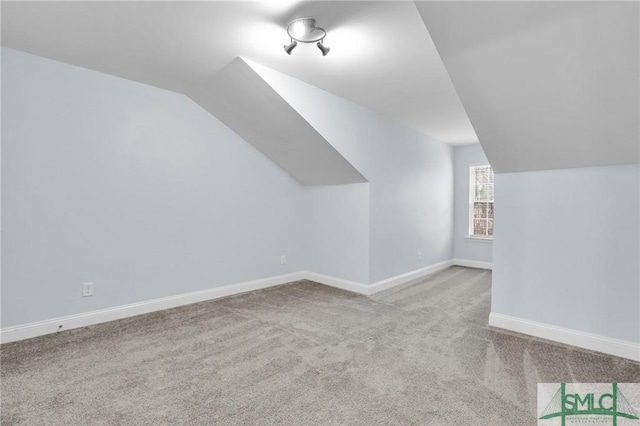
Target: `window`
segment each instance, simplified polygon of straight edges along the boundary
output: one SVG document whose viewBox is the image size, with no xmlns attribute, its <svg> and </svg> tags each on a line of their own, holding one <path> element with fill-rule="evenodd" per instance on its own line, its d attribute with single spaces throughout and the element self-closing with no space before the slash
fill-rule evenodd
<svg viewBox="0 0 640 426">
<path fill-rule="evenodd" d="M 493 171 L 489 165 L 470 166 L 470 187 L 469 210 L 469 237 L 492 239 L 494 224 L 494 175 Z"/>
</svg>

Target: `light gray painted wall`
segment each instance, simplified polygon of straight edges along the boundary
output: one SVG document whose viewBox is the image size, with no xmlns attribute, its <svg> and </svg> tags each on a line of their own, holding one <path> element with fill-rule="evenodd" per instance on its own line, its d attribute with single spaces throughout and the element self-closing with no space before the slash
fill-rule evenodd
<svg viewBox="0 0 640 426">
<path fill-rule="evenodd" d="M 496 210 L 493 261 L 492 311 L 497 313 L 637 343 L 640 342 L 640 165 L 628 165 L 503 174 L 496 174 Z"/>
<path fill-rule="evenodd" d="M 298 80 L 254 63 L 248 62 L 286 100 L 328 141 L 369 180 L 370 235 L 369 240 L 370 266 L 369 282 L 373 282 L 451 259 L 453 252 L 452 242 L 453 228 L 453 148 L 341 98 Z M 418 252 L 422 253 L 422 259 L 418 259 Z"/>
<path fill-rule="evenodd" d="M 185 96 L 115 77 L 2 48 L 2 327 L 10 326 L 306 269 L 301 239 L 308 226 L 301 206 L 305 190 L 294 179 Z M 95 282 L 95 296 L 81 298 L 82 282 Z M 289 264 L 280 266 L 280 254 L 287 254 Z"/>
<path fill-rule="evenodd" d="M 488 262 L 492 262 L 492 256 L 493 244 L 491 240 L 471 239 L 468 238 L 469 230 L 469 166 L 476 164 L 489 164 L 480 144 L 472 144 L 474 145 L 460 146 L 455 148 L 455 177 L 454 240 L 453 245 L 454 249 L 454 258 L 458 259 Z"/>
<path fill-rule="evenodd" d="M 307 187 L 305 193 L 307 198 L 305 206 L 309 226 L 306 239 L 308 243 L 306 254 L 308 261 L 308 269 L 313 272 L 363 283 L 369 283 L 369 183 Z"/>
<path fill-rule="evenodd" d="M 306 88 L 332 111 L 318 110 L 324 131 L 336 137 L 336 146 L 376 177 L 376 183 L 305 188 L 199 106 L 182 95 L 8 49 L 2 47 L 2 229 L 2 328 L 306 269 L 354 281 L 371 282 L 452 258 L 453 149 L 313 87 Z M 95 296 L 81 298 L 82 282 L 95 282 Z M 288 265 L 280 265 L 280 254 L 287 254 Z M 418 250 L 424 255 L 421 261 L 416 260 Z"/>
</svg>

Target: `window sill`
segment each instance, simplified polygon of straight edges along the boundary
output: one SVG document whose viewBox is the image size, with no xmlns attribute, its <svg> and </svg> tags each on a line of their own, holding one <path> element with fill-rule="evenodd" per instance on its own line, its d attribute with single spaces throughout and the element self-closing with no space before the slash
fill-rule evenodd
<svg viewBox="0 0 640 426">
<path fill-rule="evenodd" d="M 468 235 L 470 236 L 465 236 L 465 239 L 472 241 L 483 242 L 493 242 L 493 237 L 484 237 L 472 236 Z"/>
</svg>

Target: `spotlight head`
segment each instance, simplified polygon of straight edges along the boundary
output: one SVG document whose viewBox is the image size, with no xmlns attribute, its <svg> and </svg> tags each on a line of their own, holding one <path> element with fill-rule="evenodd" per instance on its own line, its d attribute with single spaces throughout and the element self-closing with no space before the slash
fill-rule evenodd
<svg viewBox="0 0 640 426">
<path fill-rule="evenodd" d="M 322 41 L 318 41 L 316 45 L 322 53 L 323 56 L 325 56 L 329 53 L 330 49 L 330 48 L 323 45 Z"/>
<path fill-rule="evenodd" d="M 297 41 L 294 40 L 293 39 L 289 45 L 284 45 L 283 47 L 285 51 L 288 55 L 290 55 L 293 49 L 298 45 Z"/>
</svg>

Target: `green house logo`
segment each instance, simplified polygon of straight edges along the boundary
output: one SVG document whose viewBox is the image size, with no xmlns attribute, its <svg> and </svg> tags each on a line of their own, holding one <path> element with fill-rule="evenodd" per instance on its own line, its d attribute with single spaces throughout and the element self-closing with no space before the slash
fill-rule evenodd
<svg viewBox="0 0 640 426">
<path fill-rule="evenodd" d="M 539 417 L 539 420 L 544 420 L 558 418 L 562 426 L 566 425 L 568 418 L 578 423 L 594 423 L 596 419 L 600 419 L 599 424 L 610 424 L 617 426 L 620 419 L 625 419 L 625 425 L 629 421 L 636 421 L 640 426 L 640 418 L 631 404 L 619 388 L 617 383 L 612 383 L 607 391 L 585 391 L 591 384 L 581 384 L 580 391 L 567 391 L 567 383 L 560 383 L 559 387 Z"/>
</svg>

